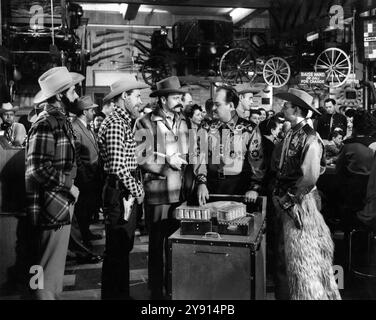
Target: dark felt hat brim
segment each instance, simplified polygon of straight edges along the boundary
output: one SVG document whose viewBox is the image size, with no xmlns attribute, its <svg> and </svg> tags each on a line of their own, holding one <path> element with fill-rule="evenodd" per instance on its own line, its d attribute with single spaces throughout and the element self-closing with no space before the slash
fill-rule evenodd
<svg viewBox="0 0 376 320">
<path fill-rule="evenodd" d="M 162 96 L 166 94 L 183 94 L 188 92 L 180 89 L 161 89 L 153 92 L 148 96 L 153 97 L 157 97 Z"/>
<path fill-rule="evenodd" d="M 274 95 L 274 97 L 291 102 L 294 104 L 307 110 L 310 110 L 319 115 L 321 115 L 321 113 L 316 109 L 309 105 L 302 99 L 295 95 L 288 92 L 282 92 Z"/>
</svg>

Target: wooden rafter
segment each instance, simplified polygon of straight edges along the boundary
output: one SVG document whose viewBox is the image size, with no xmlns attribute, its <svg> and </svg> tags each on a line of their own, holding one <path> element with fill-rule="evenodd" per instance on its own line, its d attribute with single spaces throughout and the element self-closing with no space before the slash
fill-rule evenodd
<svg viewBox="0 0 376 320">
<path fill-rule="evenodd" d="M 140 5 L 141 4 L 128 4 L 127 10 L 124 17 L 125 20 L 129 20 L 130 21 L 135 19 L 137 15 Z"/>
<path fill-rule="evenodd" d="M 240 26 L 250 21 L 254 18 L 258 16 L 266 11 L 266 9 L 256 9 L 256 10 L 252 12 L 248 15 L 239 21 L 235 24 L 234 25 L 235 27 Z"/>
<path fill-rule="evenodd" d="M 157 5 L 170 6 L 187 6 L 202 7 L 206 7 L 243 8 L 255 8 L 253 9 L 262 8 L 269 8 L 272 0 L 234 0 L 230 1 L 226 0 L 178 0 L 180 1 L 172 0 L 157 0 L 159 1 L 151 0 L 126 0 L 128 1 L 120 0 L 90 0 L 90 3 L 123 3 L 125 2 L 129 4 L 149 5 L 153 6 Z"/>
</svg>

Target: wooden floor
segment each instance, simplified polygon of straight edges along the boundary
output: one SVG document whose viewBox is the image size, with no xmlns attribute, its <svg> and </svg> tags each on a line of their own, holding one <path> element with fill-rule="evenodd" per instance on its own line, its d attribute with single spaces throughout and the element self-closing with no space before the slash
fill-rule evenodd
<svg viewBox="0 0 376 320">
<path fill-rule="evenodd" d="M 92 264 L 78 264 L 73 260 L 67 260 L 64 279 L 64 290 L 61 296 L 62 300 L 100 300 L 101 296 L 100 290 L 101 286 L 101 273 L 102 263 Z M 147 264 L 148 254 L 148 235 L 135 236 L 135 241 L 134 248 L 130 255 L 130 292 L 132 297 L 137 300 L 149 300 L 149 291 L 147 286 L 148 276 Z M 354 286 L 341 291 L 342 298 L 346 300 L 359 299 L 376 299 L 375 291 L 376 287 L 376 281 L 368 279 L 361 282 L 357 282 Z M 103 235 L 102 240 L 93 241 L 93 251 L 98 254 L 103 254 L 105 241 L 103 223 L 99 223 L 91 226 L 92 232 Z M 274 300 L 273 283 L 269 277 L 267 280 L 267 300 Z M 10 300 L 21 299 L 20 294 L 14 294 L 0 295 L 0 300 Z M 335 242 L 341 241 L 341 235 L 335 235 Z"/>
</svg>

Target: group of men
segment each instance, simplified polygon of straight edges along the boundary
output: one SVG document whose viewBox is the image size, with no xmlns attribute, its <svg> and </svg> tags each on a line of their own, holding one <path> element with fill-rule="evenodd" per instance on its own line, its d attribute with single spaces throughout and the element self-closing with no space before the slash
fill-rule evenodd
<svg viewBox="0 0 376 320">
<path fill-rule="evenodd" d="M 48 70 L 39 78 L 40 92 L 37 96 L 36 103 L 46 102 L 45 111 L 32 126 L 27 139 L 26 187 L 28 199 L 28 213 L 34 227 L 35 249 L 35 264 L 44 267 L 44 289 L 35 289 L 36 298 L 53 300 L 61 292 L 73 207 L 86 206 L 86 212 L 92 210 L 90 202 L 95 199 L 86 188 L 100 173 L 94 170 L 90 176 L 80 174 L 84 153 L 77 148 L 77 139 L 86 139 L 92 142 L 93 150 L 98 149 L 103 173 L 102 207 L 105 218 L 106 242 L 102 273 L 102 299 L 129 299 L 129 254 L 133 247 L 134 234 L 139 206 L 143 204 L 149 232 L 149 285 L 152 299 L 163 299 L 166 295 L 168 270 L 166 262 L 168 257 L 167 239 L 180 226 L 174 215 L 175 208 L 189 197 L 195 197 L 201 206 L 208 201 L 211 193 L 244 194 L 246 202 L 255 202 L 262 191 L 267 166 L 263 140 L 258 126 L 240 115 L 239 106 L 249 92 L 237 92 L 233 87 L 225 85 L 217 87 L 213 100 L 213 121 L 196 135 L 192 148 L 192 136 L 183 113 L 182 97 L 185 93 L 177 77 L 170 77 L 159 81 L 150 96 L 157 99 L 156 109 L 140 118 L 141 90 L 148 88 L 146 84 L 129 77 L 114 82 L 104 102 L 112 105 L 112 113 L 104 119 L 97 134 L 98 142 L 92 141 L 91 131 L 85 132 L 85 126 L 92 116 L 93 102 L 80 100 L 79 107 L 75 87 L 84 77 L 70 72 L 64 66 Z M 315 184 L 322 168 L 323 145 L 317 134 L 306 122 L 307 111 L 318 112 L 312 105 L 312 97 L 301 90 L 290 89 L 288 93 L 276 95 L 286 101 L 282 110 L 286 119 L 291 122 L 292 128 L 282 142 L 278 157 L 273 157 L 276 169 L 273 199 L 281 225 L 280 236 L 282 252 L 280 257 L 283 262 L 286 293 L 282 298 L 303 299 L 335 299 L 339 296 L 332 272 L 333 245 L 329 231 L 318 210 Z M 67 113 L 71 108 L 80 110 L 73 124 L 68 120 Z M 188 182 L 186 172 L 193 169 L 193 181 Z M 266 138 L 274 142 L 272 125 Z M 76 138 L 77 127 L 81 129 L 82 135 Z"/>
</svg>

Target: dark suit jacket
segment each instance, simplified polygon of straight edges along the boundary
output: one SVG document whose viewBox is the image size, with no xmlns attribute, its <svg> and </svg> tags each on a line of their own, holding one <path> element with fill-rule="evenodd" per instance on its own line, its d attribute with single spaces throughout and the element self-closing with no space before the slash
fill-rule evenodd
<svg viewBox="0 0 376 320">
<path fill-rule="evenodd" d="M 76 148 L 77 176 L 75 181 L 75 185 L 80 189 L 89 187 L 90 183 L 92 183 L 98 180 L 99 168 L 99 151 L 97 143 L 92 132 L 77 118 L 75 118 L 72 123 L 73 128 L 76 136 L 75 144 Z"/>
<path fill-rule="evenodd" d="M 320 134 L 321 138 L 324 139 L 330 140 L 330 136 L 332 132 L 333 132 L 335 128 L 340 128 L 344 131 L 344 136 L 346 136 L 347 130 L 347 119 L 344 115 L 336 113 L 332 115 L 330 114 L 323 114 L 319 119 L 318 118 L 316 131 Z M 331 116 L 333 116 L 333 120 L 332 125 L 330 128 Z"/>
</svg>

